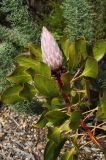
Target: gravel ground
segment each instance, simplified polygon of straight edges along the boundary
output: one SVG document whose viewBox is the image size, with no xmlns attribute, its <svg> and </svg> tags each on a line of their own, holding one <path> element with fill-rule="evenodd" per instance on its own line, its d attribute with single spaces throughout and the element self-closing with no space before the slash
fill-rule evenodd
<svg viewBox="0 0 106 160">
<path fill-rule="evenodd" d="M 33 127 L 32 124 L 33 122 L 37 122 L 37 121 L 39 118 L 39 116 L 31 116 L 21 115 L 15 112 L 14 112 L 7 108 L 5 108 L 0 110 L 0 160 L 35 160 L 34 155 L 35 154 L 37 154 L 41 156 L 44 151 L 45 141 L 45 130 L 43 129 L 38 129 Z"/>
<path fill-rule="evenodd" d="M 3 108 L 1 109 L 0 110 L 0 160 L 40 160 L 35 158 L 35 155 L 38 155 L 43 159 L 42 157 L 44 150 L 45 145 L 46 129 L 38 129 L 33 127 L 32 124 L 33 122 L 37 122 L 39 118 L 39 116 L 38 115 L 32 116 L 22 115 L 12 111 L 11 109 L 7 108 Z M 96 148 L 94 144 L 91 143 L 83 147 L 82 152 L 84 156 L 85 154 L 87 160 L 105 160 L 104 156 L 100 149 Z M 82 144 L 86 143 L 86 138 L 84 141 L 84 139 L 80 142 L 82 146 Z M 67 142 L 67 145 L 69 146 L 72 144 L 69 142 Z M 103 142 L 104 140 L 106 145 L 106 140 L 104 137 Z M 80 158 L 78 159 L 82 160 L 84 160 L 86 159 Z"/>
</svg>

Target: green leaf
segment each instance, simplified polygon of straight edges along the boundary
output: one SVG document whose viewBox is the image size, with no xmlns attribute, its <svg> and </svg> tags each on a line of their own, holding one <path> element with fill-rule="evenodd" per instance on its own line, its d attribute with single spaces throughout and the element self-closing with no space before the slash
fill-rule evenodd
<svg viewBox="0 0 106 160">
<path fill-rule="evenodd" d="M 68 119 L 69 119 L 69 116 L 65 113 L 61 111 L 57 110 L 52 110 L 54 111 L 50 111 L 45 115 L 49 122 L 50 121 L 53 125 L 58 126 L 60 126 L 62 124 Z"/>
<path fill-rule="evenodd" d="M 69 47 L 68 53 L 69 55 L 69 71 L 73 71 L 71 70 L 74 69 L 79 63 L 81 59 L 81 55 L 76 52 L 75 43 L 73 42 Z"/>
<path fill-rule="evenodd" d="M 73 157 L 75 153 L 75 148 L 70 149 L 72 150 L 66 152 L 62 157 L 61 160 L 73 160 Z"/>
<path fill-rule="evenodd" d="M 16 60 L 19 65 L 27 68 L 28 70 L 30 68 L 34 70 L 35 71 L 35 75 L 36 74 L 46 75 L 50 77 L 51 75 L 51 71 L 47 64 L 46 64 L 42 62 L 36 61 L 38 60 L 33 59 L 29 56 L 23 55 L 19 56 L 17 56 Z"/>
<path fill-rule="evenodd" d="M 48 137 L 47 135 L 48 139 L 55 141 L 53 142 L 58 143 L 59 143 L 61 138 L 60 132 L 60 128 L 53 128 L 49 127 L 48 130 Z"/>
<path fill-rule="evenodd" d="M 100 105 L 98 106 L 98 110 L 96 114 L 97 119 L 100 120 L 106 120 L 106 93 L 105 91 L 102 98 L 100 98 Z"/>
<path fill-rule="evenodd" d="M 27 83 L 25 83 L 22 91 L 21 91 L 19 95 L 24 98 L 27 99 L 31 100 L 35 95 L 36 94 L 36 90 L 35 87 Z"/>
<path fill-rule="evenodd" d="M 81 115 L 80 111 L 78 110 L 73 111 L 75 112 L 70 113 L 70 121 L 71 121 L 69 125 L 71 129 L 75 130 L 78 129 L 80 123 Z"/>
<path fill-rule="evenodd" d="M 75 97 L 77 93 L 76 92 L 75 90 L 71 90 L 70 94 L 71 94 L 72 97 Z"/>
<path fill-rule="evenodd" d="M 34 80 L 36 88 L 38 89 L 40 93 L 46 97 L 49 97 L 51 99 L 54 97 L 58 97 L 59 95 L 59 88 L 56 81 L 54 79 L 46 77 L 47 76 L 37 75 L 36 75 Z"/>
<path fill-rule="evenodd" d="M 30 43 L 29 42 L 28 46 L 31 54 L 35 56 L 36 59 L 42 61 L 42 54 L 40 46 Z"/>
<path fill-rule="evenodd" d="M 33 126 L 38 128 L 42 128 L 45 127 L 48 122 L 46 118 L 45 117 L 45 111 L 41 116 L 37 123 L 33 123 Z"/>
<path fill-rule="evenodd" d="M 15 85 L 11 87 L 10 87 L 5 90 L 1 96 L 1 101 L 4 103 L 9 104 L 13 104 L 21 100 L 23 100 L 23 98 L 19 96 L 20 92 L 22 91 L 23 87 L 19 85 Z"/>
<path fill-rule="evenodd" d="M 11 82 L 18 83 L 22 83 L 31 82 L 32 80 L 32 78 L 30 74 L 27 73 L 29 72 L 27 72 L 25 67 L 19 67 L 17 68 L 13 71 L 14 72 L 5 78 Z"/>
<path fill-rule="evenodd" d="M 106 39 L 102 39 L 104 40 L 99 40 L 94 43 L 93 46 L 93 52 L 94 58 L 98 61 L 102 59 L 106 52 Z"/>
<path fill-rule="evenodd" d="M 88 56 L 86 46 L 86 40 L 84 38 L 82 39 L 83 38 L 76 40 L 75 44 L 77 55 L 81 55 L 83 57 L 84 61 L 87 57 Z"/>
<path fill-rule="evenodd" d="M 20 55 L 16 57 L 16 62 L 21 66 L 25 67 L 29 69 L 30 68 L 35 69 L 36 67 L 36 63 L 39 62 L 31 57 L 32 56 L 26 55 Z"/>
<path fill-rule="evenodd" d="M 61 139 L 60 143 L 57 144 L 51 140 L 49 141 L 48 142 L 45 148 L 44 155 L 44 160 L 56 160 L 59 155 L 60 151 L 62 148 L 66 140 L 67 139 Z"/>
<path fill-rule="evenodd" d="M 59 108 L 65 107 L 64 100 L 62 98 L 58 98 L 56 97 L 54 98 L 53 98 L 51 102 L 51 106 L 55 108 L 57 107 L 57 108 L 61 107 Z"/>
<path fill-rule="evenodd" d="M 93 57 L 89 57 L 86 62 L 84 70 L 82 74 L 82 76 L 94 78 L 96 78 L 98 74 L 98 63 Z"/>
<path fill-rule="evenodd" d="M 63 37 L 63 39 L 62 37 L 60 44 L 61 42 L 61 49 L 62 49 L 64 54 L 67 60 L 69 57 L 68 58 L 69 54 L 68 56 L 68 51 L 70 44 L 70 40 Z"/>
</svg>

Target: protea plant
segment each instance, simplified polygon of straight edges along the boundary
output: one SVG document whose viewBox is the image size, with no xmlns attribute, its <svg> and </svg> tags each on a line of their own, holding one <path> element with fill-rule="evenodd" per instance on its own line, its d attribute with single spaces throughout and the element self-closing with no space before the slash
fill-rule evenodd
<svg viewBox="0 0 106 160">
<path fill-rule="evenodd" d="M 106 120 L 105 108 L 106 100 L 106 94 L 104 91 L 101 98 L 101 92 L 100 94 L 100 98 L 98 98 L 97 107 L 93 109 L 90 109 L 90 106 L 94 104 L 89 100 L 91 87 L 95 89 L 92 82 L 95 82 L 95 78 L 97 78 L 99 71 L 98 62 L 104 55 L 106 51 L 106 40 L 100 40 L 92 44 L 92 56 L 89 55 L 87 48 L 87 41 L 82 37 L 74 42 L 70 42 L 70 40 L 63 38 L 60 42 L 62 53 L 53 37 L 51 33 L 44 26 L 43 28 L 41 36 L 41 44 L 42 54 L 39 46 L 30 43 L 28 53 L 24 53 L 16 57 L 17 65 L 15 69 L 11 74 L 7 76 L 7 80 L 14 84 L 9 87 L 1 94 L 0 99 L 3 103 L 9 104 L 13 104 L 19 101 L 36 98 L 38 99 L 38 95 L 41 95 L 43 98 L 42 103 L 44 110 L 38 122 L 33 124 L 35 127 L 42 128 L 47 126 L 48 130 L 48 136 L 47 134 L 48 141 L 44 153 L 44 160 L 57 160 L 59 157 L 61 160 L 72 159 L 76 153 L 82 153 L 82 147 L 88 143 L 84 144 L 80 143 L 84 140 L 85 142 L 85 135 L 89 136 L 90 140 L 105 153 L 106 153 L 105 147 L 98 137 L 95 137 L 93 130 L 96 132 L 96 128 L 98 128 L 98 124 L 93 126 L 88 127 L 88 119 L 92 116 L 94 117 L 96 111 L 96 118 L 100 120 Z M 64 145 L 68 141 L 70 142 L 66 152 L 61 153 L 61 148 L 64 152 Z M 34 154 L 35 160 L 41 160 L 41 156 Z M 89 157 L 83 155 L 84 159 L 89 159 Z M 64 72 L 60 69 L 64 68 L 63 65 L 64 64 L 65 68 Z M 103 122 L 101 126 L 103 128 L 104 124 Z M 42 58 L 43 60 L 44 63 L 42 63 Z M 91 127 L 93 128 L 91 131 Z M 99 126 L 100 129 L 100 123 Z"/>
</svg>

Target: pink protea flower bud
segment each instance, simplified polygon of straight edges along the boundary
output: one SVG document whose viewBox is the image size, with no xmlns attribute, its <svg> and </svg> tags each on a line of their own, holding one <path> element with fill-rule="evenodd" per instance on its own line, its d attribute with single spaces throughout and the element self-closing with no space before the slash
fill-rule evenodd
<svg viewBox="0 0 106 160">
<path fill-rule="evenodd" d="M 61 66 L 62 66 L 63 59 L 62 54 L 62 52 L 61 52 L 57 43 L 52 35 L 47 29 L 46 27 L 43 27 L 41 35 L 41 46 L 43 61 L 44 63 L 48 64 L 48 66 L 52 69 L 50 70 L 55 70 L 59 68 Z"/>
</svg>

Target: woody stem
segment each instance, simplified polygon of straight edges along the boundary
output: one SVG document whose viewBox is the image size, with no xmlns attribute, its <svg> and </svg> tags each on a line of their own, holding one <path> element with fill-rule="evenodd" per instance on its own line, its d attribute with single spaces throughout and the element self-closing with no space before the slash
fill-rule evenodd
<svg viewBox="0 0 106 160">
<path fill-rule="evenodd" d="M 61 74 L 60 73 L 56 73 L 55 75 L 58 82 L 59 87 L 61 92 L 61 94 L 63 97 L 65 101 L 67 108 L 72 112 L 73 112 L 73 108 L 72 110 L 70 100 L 68 96 L 64 91 L 64 85 L 61 79 Z"/>
<path fill-rule="evenodd" d="M 59 72 L 55 73 L 55 76 L 57 80 L 61 93 L 62 97 L 63 97 L 66 104 L 66 107 L 71 111 L 69 112 L 73 112 L 75 110 L 71 108 L 71 104 L 70 100 L 68 96 L 64 91 L 64 85 L 61 78 L 61 73 L 57 73 Z M 85 131 L 86 133 L 95 144 L 99 147 L 101 147 L 101 146 L 100 142 L 96 139 L 90 129 L 85 122 L 81 119 L 80 122 L 80 124 Z"/>
</svg>

